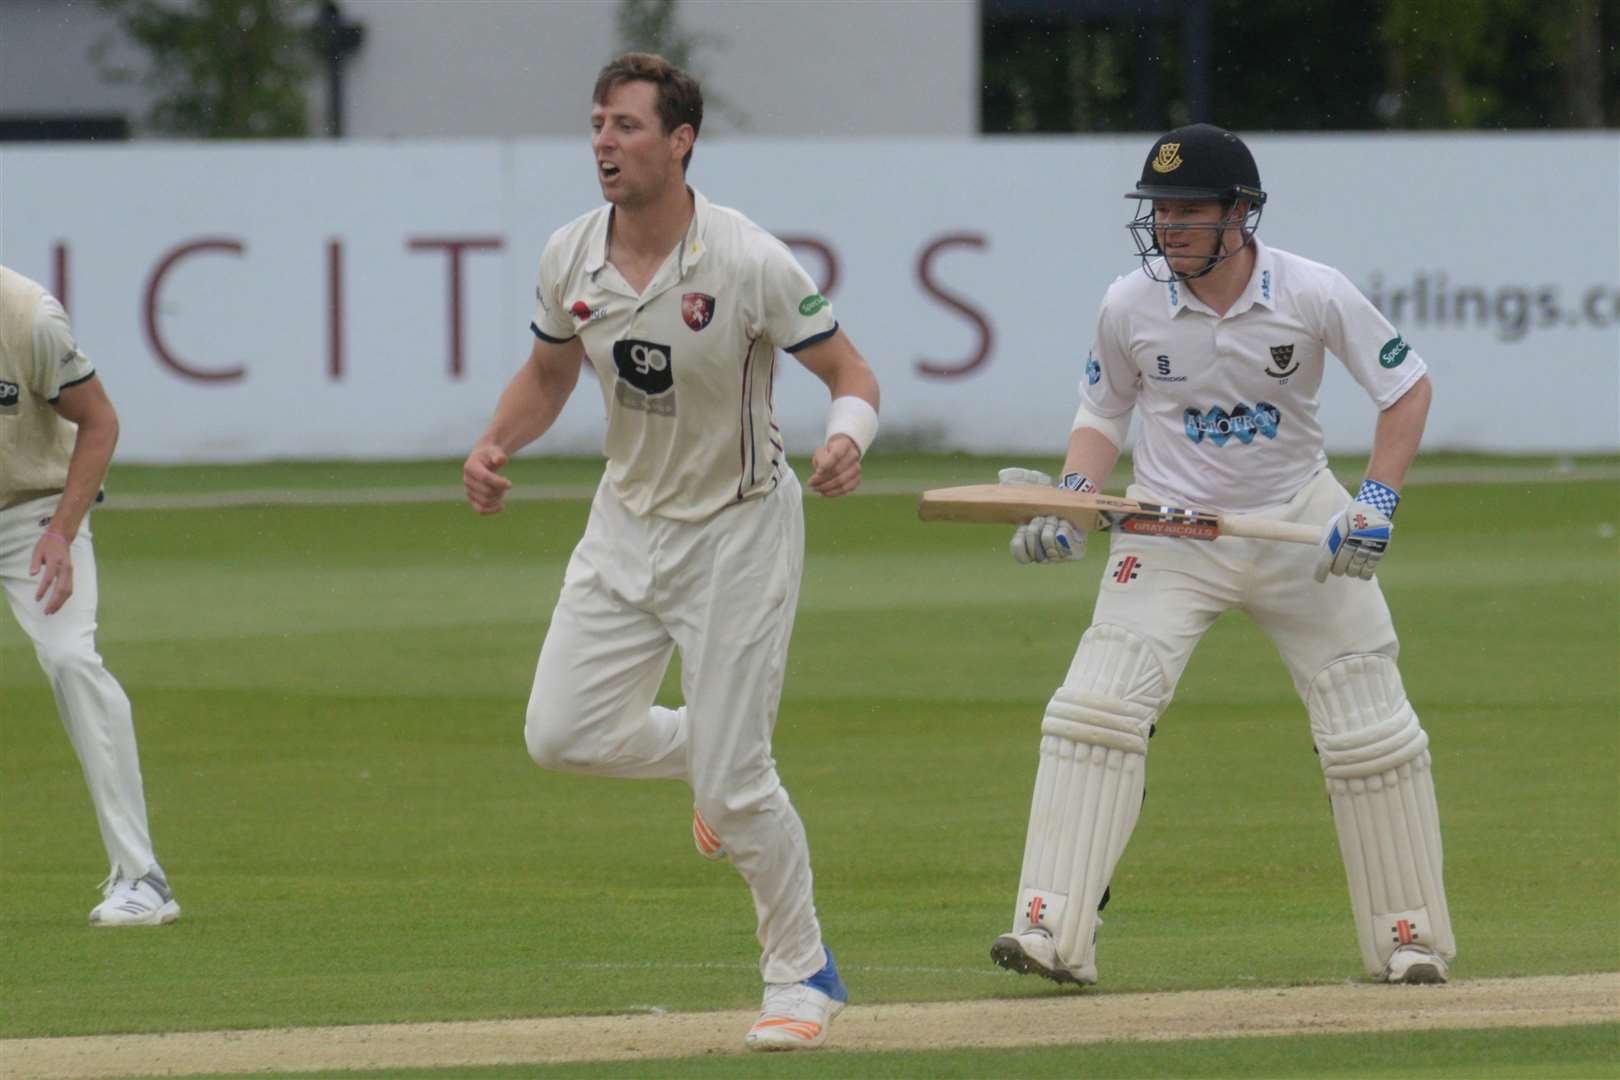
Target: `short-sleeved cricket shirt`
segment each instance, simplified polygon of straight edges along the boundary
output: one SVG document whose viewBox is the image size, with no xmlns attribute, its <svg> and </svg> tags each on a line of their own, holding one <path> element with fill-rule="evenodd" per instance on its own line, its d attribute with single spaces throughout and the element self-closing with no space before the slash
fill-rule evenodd
<svg viewBox="0 0 1620 1080">
<path fill-rule="evenodd" d="M 5 267 L 0 267 L 0 508 L 62 492 L 65 485 L 77 428 L 58 414 L 53 406 L 64 390 L 95 375 L 89 358 L 78 348 L 68 317 L 58 301 L 36 282 Z"/>
<path fill-rule="evenodd" d="M 639 296 L 606 257 L 612 206 L 592 211 L 554 233 L 542 254 L 532 331 L 543 340 L 560 343 L 578 335 L 601 385 L 606 413 L 606 480 L 620 500 L 634 512 L 697 522 L 736 502 L 762 495 L 775 487 L 785 452 L 772 401 L 777 348 L 793 352 L 831 336 L 838 328 L 829 303 L 783 244 L 737 211 L 711 204 L 694 189 L 695 214 L 683 240 Z"/>
<path fill-rule="evenodd" d="M 1225 315 L 1217 315 L 1180 282 L 1160 283 L 1139 271 L 1116 280 L 1106 294 L 1080 392 L 1097 414 L 1117 418 L 1135 407 L 1142 414 L 1134 456 L 1135 480 L 1153 494 L 1184 505 L 1226 512 L 1254 512 L 1283 504 L 1327 463 L 1318 407 L 1326 353 L 1335 355 L 1381 410 L 1396 402 L 1426 371 L 1426 365 L 1382 314 L 1338 270 L 1256 242 L 1256 263 L 1246 290 Z"/>
</svg>

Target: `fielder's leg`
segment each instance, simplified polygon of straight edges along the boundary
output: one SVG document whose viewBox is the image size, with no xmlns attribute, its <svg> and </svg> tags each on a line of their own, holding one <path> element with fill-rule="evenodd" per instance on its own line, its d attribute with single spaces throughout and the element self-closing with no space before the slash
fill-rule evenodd
<svg viewBox="0 0 1620 1080">
<path fill-rule="evenodd" d="M 625 511 L 607 491 L 598 492 L 586 531 L 571 557 L 540 655 L 526 713 L 525 736 L 530 756 L 543 768 L 614 777 L 680 779 L 686 775 L 685 712 L 652 705 L 673 651 L 673 641 L 661 620 L 648 611 L 651 574 L 647 564 L 647 523 Z"/>
<path fill-rule="evenodd" d="M 1086 985 L 1096 981 L 1095 940 L 1099 909 L 1114 870 L 1138 818 L 1144 792 L 1146 751 L 1153 724 L 1170 699 L 1171 687 L 1149 644 L 1131 631 L 1113 625 L 1094 625 L 1083 638 L 1067 681 L 1052 697 L 1043 720 L 1039 764 L 1012 932 L 995 940 L 991 957 L 1003 968 Z"/>
<path fill-rule="evenodd" d="M 16 619 L 34 643 L 37 656 L 51 686 L 61 720 L 78 757 L 90 793 L 109 862 L 108 901 L 118 900 L 117 911 L 102 903 L 90 915 L 96 925 L 155 925 L 174 921 L 180 913 L 153 852 L 131 707 L 126 693 L 105 666 L 95 646 L 98 581 L 91 536 L 87 521 L 73 542 L 74 593 L 62 608 L 48 617 L 34 597 L 37 582 L 26 574 L 41 511 L 31 505 L 11 511 L 0 539 L 0 576 Z"/>
<path fill-rule="evenodd" d="M 1306 702 L 1332 805 L 1364 964 L 1369 974 L 1389 982 L 1443 982 L 1456 951 L 1444 889 L 1442 844 L 1426 734 L 1406 697 L 1395 662 L 1386 655 L 1349 656 L 1325 668 L 1311 681 Z"/>
</svg>

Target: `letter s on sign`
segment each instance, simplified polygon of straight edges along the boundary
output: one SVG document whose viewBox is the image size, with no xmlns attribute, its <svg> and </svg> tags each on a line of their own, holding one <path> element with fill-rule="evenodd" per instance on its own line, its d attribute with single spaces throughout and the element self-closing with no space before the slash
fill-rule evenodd
<svg viewBox="0 0 1620 1080">
<path fill-rule="evenodd" d="M 916 367 L 921 375 L 937 378 L 954 378 L 967 375 L 988 361 L 993 347 L 993 329 L 983 314 L 964 299 L 939 287 L 931 276 L 932 262 L 943 249 L 954 246 L 964 246 L 982 249 L 988 245 L 985 236 L 977 233 L 958 233 L 944 235 L 925 247 L 918 257 L 917 274 L 923 290 L 947 307 L 959 313 L 976 327 L 979 337 L 976 353 L 955 364 L 940 363 L 923 357 L 916 362 Z"/>
</svg>

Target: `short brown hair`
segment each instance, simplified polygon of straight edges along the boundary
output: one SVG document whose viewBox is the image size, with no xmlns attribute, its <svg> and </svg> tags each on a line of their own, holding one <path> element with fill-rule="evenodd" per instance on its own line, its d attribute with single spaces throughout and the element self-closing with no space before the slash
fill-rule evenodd
<svg viewBox="0 0 1620 1080">
<path fill-rule="evenodd" d="M 664 133 L 668 134 L 683 124 L 693 127 L 694 140 L 700 130 L 703 116 L 702 93 L 697 81 L 680 68 L 656 54 L 632 52 L 621 55 L 609 63 L 599 72 L 593 93 L 593 103 L 604 104 L 609 94 L 621 84 L 634 81 L 643 81 L 653 84 L 657 90 L 657 107 Z M 689 150 L 683 159 L 683 171 L 689 164 L 693 153 Z"/>
</svg>

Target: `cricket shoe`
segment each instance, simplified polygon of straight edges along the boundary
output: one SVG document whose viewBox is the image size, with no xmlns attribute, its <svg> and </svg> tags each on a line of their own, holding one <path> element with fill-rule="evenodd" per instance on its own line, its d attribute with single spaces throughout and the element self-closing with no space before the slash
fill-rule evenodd
<svg viewBox="0 0 1620 1080">
<path fill-rule="evenodd" d="M 1445 984 L 1448 980 L 1448 965 L 1442 957 L 1421 946 L 1410 945 L 1397 948 L 1392 955 L 1385 969 L 1383 980 L 1391 984 Z"/>
<path fill-rule="evenodd" d="M 817 1048 L 826 1041 L 831 1021 L 847 1005 L 848 995 L 829 950 L 824 949 L 825 966 L 809 978 L 795 983 L 767 984 L 760 1016 L 744 1038 L 748 1049 L 760 1051 L 780 1051 Z"/>
<path fill-rule="evenodd" d="M 98 927 L 152 926 L 174 923 L 182 912 L 162 874 L 154 872 L 135 880 L 121 879 L 112 881 L 106 888 L 105 899 L 92 910 L 89 916 L 90 925 Z"/>
<path fill-rule="evenodd" d="M 1000 967 L 1022 974 L 1036 974 L 1060 984 L 1093 985 L 1096 981 L 1095 967 L 1077 972 L 1069 968 L 1057 954 L 1056 944 L 1051 934 L 1043 929 L 1033 929 L 1024 932 L 1004 934 L 992 942 L 991 959 Z"/>
<path fill-rule="evenodd" d="M 700 855 L 711 861 L 720 861 L 727 858 L 727 853 L 719 836 L 709 826 L 694 805 L 692 824 L 692 833 L 694 844 Z"/>
</svg>

